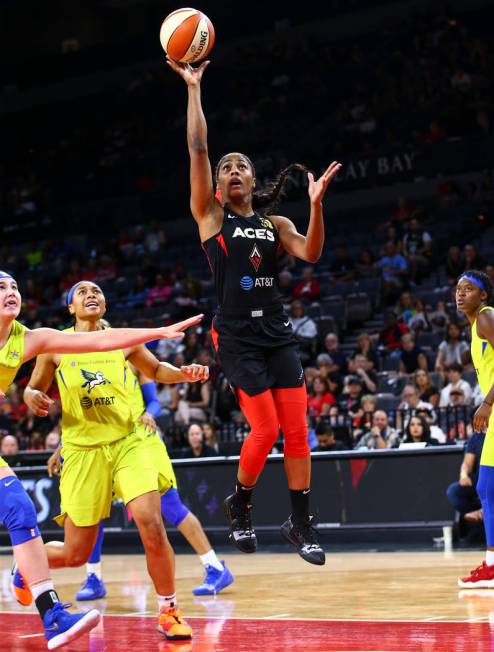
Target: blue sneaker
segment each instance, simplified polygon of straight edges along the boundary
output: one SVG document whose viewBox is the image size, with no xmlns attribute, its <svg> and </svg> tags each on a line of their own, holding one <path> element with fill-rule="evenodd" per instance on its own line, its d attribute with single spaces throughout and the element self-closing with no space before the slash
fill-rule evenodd
<svg viewBox="0 0 494 652">
<path fill-rule="evenodd" d="M 96 574 L 90 573 L 87 577 L 85 582 L 79 591 L 76 595 L 76 600 L 81 601 L 93 600 L 100 599 L 106 596 L 107 591 L 103 580 L 98 578 Z"/>
<path fill-rule="evenodd" d="M 224 561 L 220 561 L 224 569 L 221 571 L 210 565 L 205 566 L 206 573 L 202 585 L 193 589 L 193 594 L 197 596 L 206 595 L 215 595 L 228 586 L 232 584 L 234 580 L 233 576 L 227 567 Z"/>
<path fill-rule="evenodd" d="M 63 646 L 75 640 L 95 627 L 100 622 L 100 613 L 94 609 L 81 614 L 72 614 L 64 609 L 71 605 L 58 602 L 50 609 L 45 614 L 43 620 L 45 631 L 45 636 L 48 642 L 48 649 L 52 650 Z"/>
</svg>

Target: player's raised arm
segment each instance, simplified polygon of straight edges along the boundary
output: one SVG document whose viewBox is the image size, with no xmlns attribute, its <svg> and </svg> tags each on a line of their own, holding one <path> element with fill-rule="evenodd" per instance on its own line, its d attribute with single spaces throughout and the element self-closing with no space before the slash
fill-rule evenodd
<svg viewBox="0 0 494 652">
<path fill-rule="evenodd" d="M 208 154 L 207 133 L 207 125 L 201 102 L 201 81 L 204 70 L 209 65 L 209 61 L 205 61 L 199 67 L 194 68 L 188 64 L 178 63 L 168 58 L 167 63 L 173 70 L 183 78 L 187 85 L 188 91 L 187 122 L 187 139 L 190 158 L 191 210 L 194 218 L 198 224 L 202 242 L 216 232 L 222 219 L 222 211 L 214 196 L 213 182 L 211 166 Z"/>
<path fill-rule="evenodd" d="M 63 332 L 48 328 L 43 328 L 27 331 L 25 337 L 25 345 L 24 360 L 28 360 L 42 353 L 82 353 L 108 351 L 131 347 L 151 341 L 164 338 L 169 339 L 184 337 L 183 331 L 190 327 L 198 324 L 203 318 L 202 314 L 166 327 L 142 329 L 126 328 L 119 328 L 90 332 Z"/>
</svg>

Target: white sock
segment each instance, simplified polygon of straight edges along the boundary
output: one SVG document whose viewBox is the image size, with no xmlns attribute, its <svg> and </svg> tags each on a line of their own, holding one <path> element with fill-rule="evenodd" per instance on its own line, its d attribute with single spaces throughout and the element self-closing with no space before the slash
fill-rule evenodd
<svg viewBox="0 0 494 652">
<path fill-rule="evenodd" d="M 494 551 L 488 550 L 486 552 L 486 556 L 485 560 L 487 565 L 490 566 L 494 565 Z"/>
<path fill-rule="evenodd" d="M 43 593 L 49 591 L 54 591 L 54 585 L 52 579 L 48 579 L 40 581 L 38 580 L 33 582 L 28 586 L 32 594 L 34 601 Z"/>
<path fill-rule="evenodd" d="M 204 566 L 208 565 L 212 566 L 218 570 L 223 571 L 223 567 L 220 561 L 219 561 L 215 552 L 212 548 L 210 551 L 202 555 L 199 555 L 201 561 Z"/>
<path fill-rule="evenodd" d="M 169 596 L 164 596 L 157 594 L 158 606 L 159 611 L 165 610 L 171 607 L 176 607 L 177 605 L 176 593 Z"/>
<path fill-rule="evenodd" d="M 86 570 L 88 575 L 91 574 L 95 574 L 100 581 L 102 579 L 101 562 L 91 563 L 87 562 L 89 563 L 86 563 Z"/>
</svg>

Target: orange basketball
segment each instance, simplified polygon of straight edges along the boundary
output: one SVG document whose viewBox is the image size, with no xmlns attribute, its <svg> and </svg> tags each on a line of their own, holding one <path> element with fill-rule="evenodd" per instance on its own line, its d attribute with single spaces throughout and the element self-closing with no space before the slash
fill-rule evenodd
<svg viewBox="0 0 494 652">
<path fill-rule="evenodd" d="M 163 21 L 160 31 L 160 41 L 163 48 L 169 57 L 177 62 L 190 63 L 199 61 L 206 57 L 213 46 L 215 38 L 214 28 L 210 20 L 204 13 L 192 8 L 182 8 L 170 13 Z"/>
</svg>

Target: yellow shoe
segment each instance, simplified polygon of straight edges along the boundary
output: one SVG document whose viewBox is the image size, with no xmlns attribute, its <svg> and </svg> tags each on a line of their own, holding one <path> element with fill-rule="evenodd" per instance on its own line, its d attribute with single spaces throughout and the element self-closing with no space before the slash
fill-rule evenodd
<svg viewBox="0 0 494 652">
<path fill-rule="evenodd" d="M 192 638 L 192 628 L 183 618 L 180 611 L 175 607 L 165 608 L 163 606 L 158 615 L 158 631 L 165 635 L 168 640 L 186 640 Z"/>
<path fill-rule="evenodd" d="M 15 562 L 11 574 L 11 590 L 14 597 L 22 606 L 27 607 L 31 605 L 33 600 L 32 594 L 24 578 L 19 571 Z"/>
</svg>

